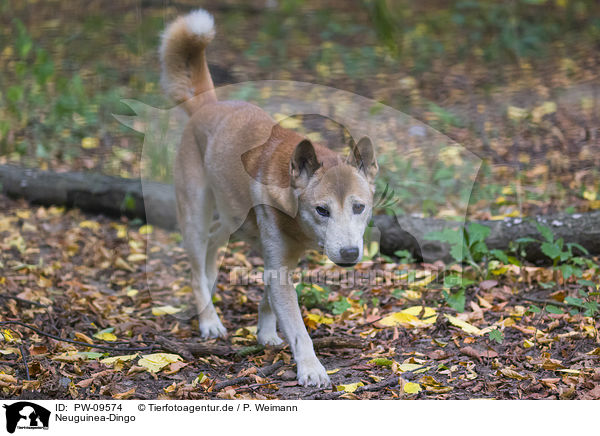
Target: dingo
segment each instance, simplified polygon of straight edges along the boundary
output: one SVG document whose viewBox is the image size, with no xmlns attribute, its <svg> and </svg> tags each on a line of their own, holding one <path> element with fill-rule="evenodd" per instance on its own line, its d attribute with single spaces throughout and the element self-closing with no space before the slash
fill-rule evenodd
<svg viewBox="0 0 600 436">
<path fill-rule="evenodd" d="M 349 157 L 344 158 L 327 147 L 312 142 L 293 131 L 283 128 L 260 107 L 241 101 L 217 101 L 205 54 L 205 48 L 215 35 L 213 17 L 202 9 L 178 18 L 167 27 L 161 43 L 162 83 L 168 95 L 183 106 L 190 117 L 177 153 L 174 170 L 178 220 L 192 268 L 192 285 L 197 305 L 201 335 L 206 338 L 224 336 L 226 332 L 211 302 L 218 270 L 218 250 L 234 232 L 262 253 L 265 266 L 265 292 L 259 308 L 257 335 L 260 344 L 281 344 L 276 328 L 277 322 L 290 346 L 297 365 L 297 377 L 301 385 L 327 386 L 330 382 L 325 369 L 316 356 L 312 342 L 304 325 L 294 286 L 277 278 L 281 271 L 292 271 L 305 249 L 322 249 L 335 264 L 351 267 L 362 258 L 364 232 L 371 215 L 374 190 L 374 179 L 378 169 L 371 141 L 366 137 L 357 142 L 351 141 Z"/>
</svg>

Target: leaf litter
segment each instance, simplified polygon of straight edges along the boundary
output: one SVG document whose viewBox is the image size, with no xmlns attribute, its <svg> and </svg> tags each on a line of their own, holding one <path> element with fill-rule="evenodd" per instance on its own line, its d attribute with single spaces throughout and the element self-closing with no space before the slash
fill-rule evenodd
<svg viewBox="0 0 600 436">
<path fill-rule="evenodd" d="M 545 267 L 523 266 L 525 274 L 515 274 L 512 265 L 501 274 L 468 288 L 464 313 L 458 313 L 443 303 L 443 286 L 434 281 L 413 286 L 409 295 L 381 282 L 375 286 L 317 286 L 306 291 L 322 297 L 302 307 L 303 316 L 321 359 L 330 374 L 333 386 L 323 389 L 299 387 L 295 379 L 295 366 L 288 347 L 261 347 L 256 344 L 257 309 L 262 295 L 261 284 L 242 286 L 228 283 L 228 273 L 234 265 L 262 268 L 262 260 L 243 243 L 233 242 L 223 252 L 224 266 L 220 272 L 216 307 L 230 333 L 226 339 L 200 341 L 189 282 L 189 263 L 177 236 L 162 229 L 85 215 L 78 211 L 34 206 L 0 197 L 0 287 L 0 396 L 4 398 L 149 399 L 253 398 L 258 399 L 330 398 L 351 399 L 464 399 L 468 398 L 529 399 L 600 399 L 599 318 L 571 312 L 531 311 L 530 297 L 559 306 L 576 291 L 565 284 L 559 292 L 540 285 L 553 275 Z M 333 268 L 311 253 L 303 265 L 312 269 Z M 381 258 L 356 268 L 401 268 Z M 423 277 L 435 276 L 427 265 L 414 265 Z M 138 262 L 148 252 L 153 254 L 147 261 Z M 597 270 L 588 279 L 598 283 Z"/>
</svg>

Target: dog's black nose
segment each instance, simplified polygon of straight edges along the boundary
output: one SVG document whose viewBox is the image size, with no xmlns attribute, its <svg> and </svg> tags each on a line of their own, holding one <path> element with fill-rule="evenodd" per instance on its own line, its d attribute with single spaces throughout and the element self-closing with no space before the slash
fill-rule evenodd
<svg viewBox="0 0 600 436">
<path fill-rule="evenodd" d="M 342 261 L 344 262 L 351 263 L 355 263 L 358 259 L 359 251 L 358 247 L 345 247 L 340 249 L 340 256 Z"/>
</svg>

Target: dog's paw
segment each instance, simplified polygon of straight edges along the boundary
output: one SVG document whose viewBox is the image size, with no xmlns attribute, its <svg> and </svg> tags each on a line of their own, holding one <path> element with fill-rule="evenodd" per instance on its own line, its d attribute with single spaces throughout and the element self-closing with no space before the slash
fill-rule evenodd
<svg viewBox="0 0 600 436">
<path fill-rule="evenodd" d="M 299 384 L 306 387 L 310 386 L 327 387 L 331 385 L 331 382 L 325 368 L 316 358 L 314 361 L 297 365 L 297 376 Z"/>
<path fill-rule="evenodd" d="M 208 339 L 220 337 L 224 337 L 227 335 L 227 331 L 218 318 L 214 319 L 204 321 L 200 320 L 199 323 L 199 328 L 202 339 Z"/>
<path fill-rule="evenodd" d="M 276 332 L 263 332 L 261 331 L 257 336 L 257 340 L 259 344 L 264 345 L 270 345 L 277 346 L 282 344 L 283 340 L 278 336 Z"/>
</svg>

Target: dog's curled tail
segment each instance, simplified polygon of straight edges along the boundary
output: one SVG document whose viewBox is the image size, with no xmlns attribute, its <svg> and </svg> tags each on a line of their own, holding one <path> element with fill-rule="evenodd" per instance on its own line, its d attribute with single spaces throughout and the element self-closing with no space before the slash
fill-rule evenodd
<svg viewBox="0 0 600 436">
<path fill-rule="evenodd" d="M 200 105 L 217 100 L 205 55 L 205 48 L 214 37 L 215 32 L 213 16 L 206 11 L 199 9 L 177 18 L 167 26 L 163 34 L 159 53 L 162 67 L 161 83 L 166 93 L 179 104 L 182 103 L 188 114 L 192 114 Z"/>
</svg>

